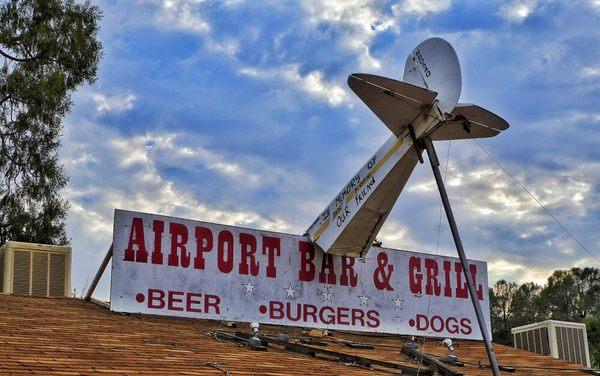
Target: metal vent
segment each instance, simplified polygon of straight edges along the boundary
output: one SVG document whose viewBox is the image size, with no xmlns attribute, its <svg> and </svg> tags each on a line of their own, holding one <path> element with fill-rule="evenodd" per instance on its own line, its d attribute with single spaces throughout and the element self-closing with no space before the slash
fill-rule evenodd
<svg viewBox="0 0 600 376">
<path fill-rule="evenodd" d="M 15 251 L 13 259 L 14 266 L 13 281 L 13 293 L 20 294 L 30 294 L 30 280 L 31 252 L 23 251 Z"/>
<path fill-rule="evenodd" d="M 550 354 L 549 346 L 548 331 L 546 327 L 540 327 L 524 332 L 518 332 L 513 334 L 513 338 L 514 344 L 516 348 L 540 354 L 546 355 Z"/>
<path fill-rule="evenodd" d="M 32 274 L 31 279 L 32 281 L 31 294 L 36 295 L 41 295 L 46 296 L 48 293 L 48 254 L 39 252 L 33 252 L 32 265 Z"/>
<path fill-rule="evenodd" d="M 580 364 L 589 367 L 589 350 L 587 340 L 586 326 L 582 323 L 567 322 L 554 320 L 548 320 L 511 329 L 515 348 L 545 355 L 571 362 Z"/>
<path fill-rule="evenodd" d="M 66 274 L 66 264 L 67 260 L 65 254 L 51 253 L 50 256 L 50 268 L 49 291 L 49 296 L 65 296 Z"/>
<path fill-rule="evenodd" d="M 580 329 L 569 327 L 556 327 L 556 332 L 558 352 L 559 358 L 581 364 L 586 364 L 585 353 L 585 347 L 584 334 L 582 329 Z"/>
</svg>

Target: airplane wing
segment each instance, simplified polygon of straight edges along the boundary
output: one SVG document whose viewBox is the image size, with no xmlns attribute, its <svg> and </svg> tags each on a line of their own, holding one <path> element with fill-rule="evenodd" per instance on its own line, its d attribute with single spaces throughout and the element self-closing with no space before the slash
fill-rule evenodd
<svg viewBox="0 0 600 376">
<path fill-rule="evenodd" d="M 431 106 L 437 96 L 437 93 L 418 86 L 384 77 L 369 74 L 355 73 L 348 76 L 348 85 L 357 95 L 396 136 L 400 136 L 407 126 L 411 123 L 423 112 L 425 108 Z"/>
<path fill-rule="evenodd" d="M 418 161 L 417 153 L 412 144 L 410 137 L 407 131 L 399 137 L 392 135 L 355 175 L 308 229 L 308 235 L 315 244 L 325 252 L 337 254 L 355 255 L 368 250 L 408 180 Z"/>
<path fill-rule="evenodd" d="M 433 141 L 451 140 L 492 137 L 507 129 L 509 125 L 506 121 L 499 116 L 479 106 L 472 104 L 463 104 L 459 103 L 453 110 L 451 115 L 455 115 L 453 119 L 445 122 L 431 133 L 430 136 Z M 464 128 L 462 117 L 467 120 L 469 125 L 469 132 Z"/>
</svg>

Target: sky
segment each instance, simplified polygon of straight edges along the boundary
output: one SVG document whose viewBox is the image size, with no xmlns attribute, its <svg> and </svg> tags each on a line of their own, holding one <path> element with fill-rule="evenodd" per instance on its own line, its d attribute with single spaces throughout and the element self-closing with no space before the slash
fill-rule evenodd
<svg viewBox="0 0 600 376">
<path fill-rule="evenodd" d="M 398 1 L 337 0 L 301 1 L 106 0 L 94 2 L 104 11 L 99 37 L 105 48 L 96 83 L 74 92 L 72 113 L 64 120 L 63 144 L 60 157 L 71 180 L 63 193 L 71 205 L 67 226 L 73 251 L 72 284 L 78 296 L 88 287 L 112 240 L 114 208 L 119 208 L 219 223 L 302 234 L 350 178 L 391 134 L 345 84 L 348 74 L 359 72 L 401 79 L 407 54 L 421 41 L 435 35 L 450 41 L 459 56 L 463 79 L 461 102 L 475 103 L 504 117 L 512 127 L 497 137 L 479 143 L 534 194 L 582 244 L 600 258 L 600 14 L 600 0 L 547 1 L 525 0 L 501 1 L 404 0 Z M 600 265 L 572 240 L 474 141 L 439 142 L 436 147 L 444 170 L 447 162 L 447 187 L 468 258 L 487 261 L 490 283 L 500 280 L 544 282 L 553 269 Z M 446 218 L 440 222 L 440 199 L 429 165 L 418 165 L 378 237 L 386 247 L 456 256 Z M 109 299 L 109 270 L 94 294 L 98 298 Z"/>
</svg>

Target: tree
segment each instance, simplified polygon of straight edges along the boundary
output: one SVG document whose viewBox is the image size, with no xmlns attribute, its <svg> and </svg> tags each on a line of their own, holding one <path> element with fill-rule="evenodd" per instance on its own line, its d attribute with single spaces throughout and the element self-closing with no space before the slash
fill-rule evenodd
<svg viewBox="0 0 600 376">
<path fill-rule="evenodd" d="M 553 274 L 548 279 L 548 281 L 542 293 L 543 299 L 549 310 L 551 319 L 569 321 L 579 321 L 583 318 L 578 308 L 578 303 L 580 299 L 576 278 L 570 270 L 555 270 Z"/>
<path fill-rule="evenodd" d="M 576 303 L 577 309 L 580 317 L 584 318 L 590 315 L 600 316 L 600 269 L 588 267 L 583 268 L 572 268 L 571 271 L 575 279 L 575 285 L 577 290 L 578 296 Z"/>
<path fill-rule="evenodd" d="M 493 338 L 495 342 L 506 344 L 510 344 L 511 338 L 510 334 L 512 313 L 511 311 L 511 307 L 514 295 L 517 288 L 517 284 L 513 282 L 508 282 L 504 280 L 499 280 L 490 291 L 490 306 L 493 334 Z"/>
<path fill-rule="evenodd" d="M 0 245 L 8 240 L 28 241 L 55 244 L 64 244 L 68 242 L 64 221 L 67 215 L 68 203 L 60 197 L 60 191 L 67 184 L 67 177 L 58 160 L 58 150 L 60 146 L 61 121 L 71 108 L 70 93 L 84 82 L 91 83 L 95 81 L 102 46 L 97 39 L 98 25 L 101 15 L 99 8 L 87 2 L 78 5 L 71 0 L 10 0 L 0 5 L 0 58 L 4 61 L 0 69 Z"/>
<path fill-rule="evenodd" d="M 600 368 L 600 317 L 587 317 L 584 321 L 586 325 L 587 334 L 588 340 L 591 365 L 594 368 Z"/>
<path fill-rule="evenodd" d="M 569 270 L 556 270 L 548 279 L 546 285 L 542 287 L 531 282 L 525 283 L 519 286 L 515 283 L 502 280 L 498 281 L 490 290 L 490 305 L 493 337 L 495 342 L 510 345 L 512 341 L 510 329 L 515 327 L 550 319 L 578 322 L 586 322 L 591 361 L 595 368 L 600 366 L 600 269 L 587 267 L 585 268 L 573 268 Z"/>
<path fill-rule="evenodd" d="M 510 311 L 512 315 L 510 328 L 545 320 L 547 316 L 547 308 L 541 298 L 542 287 L 532 282 L 521 284 L 514 292 L 510 307 Z"/>
</svg>

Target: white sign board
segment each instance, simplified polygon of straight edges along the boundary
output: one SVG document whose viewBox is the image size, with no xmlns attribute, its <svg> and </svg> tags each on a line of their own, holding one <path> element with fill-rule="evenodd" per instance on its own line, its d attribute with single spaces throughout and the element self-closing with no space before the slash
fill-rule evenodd
<svg viewBox="0 0 600 376">
<path fill-rule="evenodd" d="M 242 228 L 136 212 L 115 210 L 111 291 L 111 310 L 115 311 L 248 322 L 253 321 L 280 325 L 459 338 L 482 339 L 459 261 L 455 258 L 373 247 L 363 259 L 326 254 L 315 249 L 308 237 Z M 470 267 L 489 329 L 489 309 L 487 265 L 480 261 L 470 261 Z"/>
</svg>

